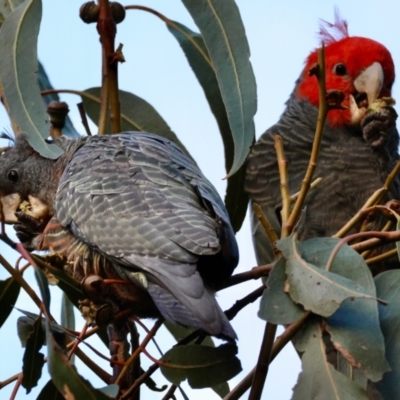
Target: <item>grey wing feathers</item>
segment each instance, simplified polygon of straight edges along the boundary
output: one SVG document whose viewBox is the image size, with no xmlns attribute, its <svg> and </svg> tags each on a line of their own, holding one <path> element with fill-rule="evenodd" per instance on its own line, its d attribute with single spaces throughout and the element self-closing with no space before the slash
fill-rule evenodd
<svg viewBox="0 0 400 400">
<path fill-rule="evenodd" d="M 182 316 L 180 323 L 200 327 L 215 334 L 229 326 L 232 335 L 233 331 L 212 294 L 205 289 L 201 278 L 196 269 L 196 263 L 200 256 L 213 255 L 220 251 L 215 214 L 230 228 L 229 218 L 223 204 L 215 190 L 198 169 L 178 148 L 166 139 L 147 133 L 131 133 L 106 137 L 102 136 L 91 137 L 74 155 L 64 172 L 57 192 L 55 208 L 57 217 L 63 226 L 69 226 L 74 234 L 83 241 L 126 268 L 119 268 L 120 272 L 129 278 L 129 271 L 146 271 L 149 284 L 149 291 L 161 312 L 168 318 L 172 311 L 162 302 L 171 303 L 171 295 L 188 309 L 186 317 L 182 311 L 175 311 Z M 194 318 L 199 320 L 197 325 L 186 320 Z M 231 247 L 237 250 L 234 238 Z M 154 284 L 160 287 L 156 290 Z"/>
</svg>

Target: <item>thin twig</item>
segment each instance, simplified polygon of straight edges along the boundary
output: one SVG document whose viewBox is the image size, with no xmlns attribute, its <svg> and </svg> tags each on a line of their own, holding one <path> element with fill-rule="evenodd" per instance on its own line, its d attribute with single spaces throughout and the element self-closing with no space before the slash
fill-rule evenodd
<svg viewBox="0 0 400 400">
<path fill-rule="evenodd" d="M 366 214 L 368 213 L 367 209 L 373 206 L 380 200 L 382 195 L 388 190 L 384 188 L 380 188 L 371 195 L 369 199 L 365 203 L 361 209 L 332 237 L 337 238 L 341 238 L 345 236 L 361 219 L 365 218 Z"/>
<path fill-rule="evenodd" d="M 250 270 L 242 273 L 236 274 L 232 276 L 226 281 L 224 285 L 220 290 L 222 290 L 235 285 L 251 280 L 255 280 L 260 278 L 264 276 L 268 276 L 270 272 L 274 267 L 274 263 L 269 264 L 265 265 L 254 267 Z"/>
<path fill-rule="evenodd" d="M 81 102 L 77 104 L 78 109 L 81 119 L 82 124 L 85 129 L 87 136 L 92 136 L 87 118 L 87 117 L 84 106 L 82 102 Z"/>
<path fill-rule="evenodd" d="M 273 251 L 277 260 L 280 256 L 280 251 L 276 248 L 275 243 L 278 239 L 277 233 L 274 230 L 272 226 L 263 212 L 261 208 L 257 203 L 253 203 L 253 210 L 263 227 L 273 247 Z"/>
<path fill-rule="evenodd" d="M 135 350 L 127 361 L 124 367 L 115 382 L 117 384 L 119 384 L 131 365 L 135 360 L 142 350 L 148 343 L 155 334 L 162 324 L 164 320 L 163 318 L 159 318 L 156 322 L 153 327 L 146 336 L 140 345 Z"/>
<path fill-rule="evenodd" d="M 90 369 L 101 379 L 107 384 L 111 384 L 112 382 L 112 376 L 104 370 L 95 362 L 90 358 L 78 347 L 75 350 L 74 354 Z"/>
<path fill-rule="evenodd" d="M 147 371 L 141 375 L 138 379 L 136 379 L 132 386 L 121 396 L 121 400 L 125 400 L 129 398 L 130 395 L 134 394 L 137 389 L 159 368 L 159 365 L 155 364 L 154 364 L 149 367 Z"/>
<path fill-rule="evenodd" d="M 399 172 L 400 170 L 400 159 L 387 177 L 384 184 L 384 188 L 389 189 L 391 184 Z"/>
<path fill-rule="evenodd" d="M 271 353 L 274 341 L 277 328 L 277 325 L 267 322 L 265 329 L 261 347 L 259 356 L 254 375 L 252 382 L 249 398 L 249 400 L 260 400 L 267 375 L 271 357 Z"/>
<path fill-rule="evenodd" d="M 280 186 L 282 202 L 281 219 L 282 217 L 282 233 L 283 237 L 288 236 L 284 229 L 287 227 L 286 223 L 290 215 L 291 202 L 291 198 L 289 193 L 288 178 L 288 163 L 285 157 L 283 143 L 281 136 L 275 134 L 274 139 L 275 151 L 276 151 L 280 177 Z"/>
<path fill-rule="evenodd" d="M 310 187 L 311 182 L 317 163 L 322 135 L 328 111 L 328 107 L 326 99 L 325 65 L 324 46 L 322 43 L 322 47 L 318 51 L 318 65 L 316 69 L 318 82 L 319 94 L 319 105 L 316 131 L 314 137 L 310 159 L 306 173 L 302 183 L 301 190 L 285 227 L 283 225 L 282 229 L 289 234 L 290 234 L 294 227 L 302 209 L 305 198 Z"/>
<path fill-rule="evenodd" d="M 307 311 L 299 320 L 289 325 L 281 335 L 276 339 L 272 348 L 270 362 L 271 363 L 288 342 L 294 337 L 301 328 L 308 317 L 311 313 Z M 243 395 L 250 387 L 253 380 L 254 374 L 256 370 L 256 367 L 254 367 L 239 384 L 226 395 L 223 400 L 236 400 L 240 399 Z"/>
<path fill-rule="evenodd" d="M 309 191 L 314 188 L 323 181 L 323 178 L 319 177 L 318 177 L 310 184 L 310 188 Z M 296 193 L 290 196 L 291 200 L 291 202 L 295 202 L 297 199 L 300 193 L 301 192 L 296 192 Z"/>
<path fill-rule="evenodd" d="M 340 249 L 344 244 L 347 244 L 353 240 L 371 237 L 374 239 L 369 240 L 376 240 L 381 244 L 383 240 L 385 244 L 386 243 L 392 242 L 400 240 L 400 231 L 392 231 L 388 232 L 376 231 L 369 231 L 365 232 L 360 232 L 346 237 L 340 240 L 336 245 L 332 251 L 328 260 L 326 267 L 327 270 L 329 270 L 333 262 L 334 258 Z M 352 247 L 354 249 L 358 246 L 370 241 L 363 241 L 365 242 L 358 243 Z"/>
<path fill-rule="evenodd" d="M 22 382 L 23 377 L 22 373 L 18 378 L 16 383 L 11 394 L 10 399 L 11 400 L 15 400 L 17 394 Z"/>
<path fill-rule="evenodd" d="M 244 307 L 258 299 L 263 293 L 265 289 L 265 286 L 263 285 L 252 292 L 243 298 L 241 299 L 236 301 L 234 305 L 229 309 L 225 311 L 225 315 L 227 316 L 228 320 L 232 320 Z"/>
<path fill-rule="evenodd" d="M 365 261 L 367 265 L 371 265 L 388 259 L 396 255 L 397 253 L 397 248 L 395 248 L 388 251 L 378 255 L 377 256 L 366 259 Z"/>
<path fill-rule="evenodd" d="M 42 302 L 35 292 L 26 281 L 23 277 L 21 273 L 13 268 L 4 257 L 0 254 L 0 262 L 10 274 L 14 279 L 25 291 L 31 298 L 40 310 L 42 307 Z"/>
<path fill-rule="evenodd" d="M 174 394 L 177 388 L 177 386 L 173 384 L 172 384 L 169 389 L 163 397 L 162 400 L 176 399 Z"/>
<path fill-rule="evenodd" d="M 103 50 L 103 75 L 102 96 L 102 103 L 105 102 L 109 103 L 110 107 L 110 116 L 111 128 L 113 133 L 119 133 L 121 130 L 120 109 L 120 105 L 118 87 L 118 61 L 116 57 L 115 48 L 116 25 L 111 14 L 110 5 L 108 0 L 98 0 L 99 10 L 99 14 L 97 28 L 100 38 Z M 103 97 L 107 94 L 106 98 Z"/>
<path fill-rule="evenodd" d="M 0 382 L 0 390 L 2 389 L 11 383 L 17 380 L 19 377 L 20 375 L 22 378 L 22 372 L 20 372 L 10 377 L 5 380 Z"/>
</svg>

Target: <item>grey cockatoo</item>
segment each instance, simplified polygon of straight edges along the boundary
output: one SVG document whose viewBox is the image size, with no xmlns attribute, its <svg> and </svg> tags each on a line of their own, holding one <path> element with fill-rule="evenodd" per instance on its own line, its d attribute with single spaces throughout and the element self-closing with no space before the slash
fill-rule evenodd
<svg viewBox="0 0 400 400">
<path fill-rule="evenodd" d="M 78 281 L 91 274 L 113 279 L 129 281 L 130 285 L 112 284 L 106 300 L 130 310 L 138 317 L 156 317 L 162 315 L 168 320 L 187 326 L 202 329 L 211 334 L 235 338 L 235 333 L 215 299 L 214 292 L 232 273 L 238 262 L 238 248 L 226 209 L 215 189 L 194 164 L 176 145 L 164 138 L 148 133 L 131 132 L 115 135 L 86 137 L 75 140 L 58 138 L 54 142 L 66 151 L 58 160 L 45 159 L 35 152 L 21 134 L 16 139 L 15 144 L 0 157 L 0 189 L 7 221 L 14 223 L 21 242 L 29 249 L 53 251 L 66 257 L 68 261 L 66 268 Z"/>
<path fill-rule="evenodd" d="M 324 32 L 325 47 L 326 81 L 327 90 L 338 90 L 344 94 L 343 108 L 329 111 L 324 129 L 318 162 L 313 178 L 322 177 L 323 181 L 309 193 L 305 203 L 304 223 L 299 233 L 300 239 L 333 235 L 359 210 L 374 191 L 381 188 L 387 176 L 399 158 L 398 151 L 399 137 L 395 124 L 397 114 L 391 106 L 391 91 L 395 76 L 394 64 L 390 53 L 381 43 L 365 38 L 348 36 L 346 22 L 337 20 L 336 27 L 342 37 L 334 39 Z M 286 108 L 279 121 L 264 133 L 255 145 L 248 159 L 246 189 L 252 201 L 259 204 L 278 233 L 280 229 L 280 210 L 281 206 L 280 185 L 277 160 L 274 145 L 274 135 L 279 134 L 283 140 L 285 155 L 288 161 L 289 187 L 291 195 L 299 191 L 309 160 L 317 119 L 319 97 L 317 79 L 308 73 L 317 62 L 317 51 L 313 51 L 307 59 L 305 66 L 287 103 Z M 274 258 L 273 250 L 261 226 L 253 215 L 253 229 L 255 250 L 260 264 L 271 262 Z M 400 199 L 400 183 L 397 177 L 385 199 Z"/>
</svg>

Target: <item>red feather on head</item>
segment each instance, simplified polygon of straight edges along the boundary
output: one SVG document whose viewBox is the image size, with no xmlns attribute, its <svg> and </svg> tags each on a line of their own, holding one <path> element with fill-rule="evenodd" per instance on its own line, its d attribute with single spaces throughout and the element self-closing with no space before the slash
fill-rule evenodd
<svg viewBox="0 0 400 400">
<path fill-rule="evenodd" d="M 350 97 L 358 95 L 353 83 L 361 73 L 374 63 L 379 63 L 382 67 L 384 79 L 378 98 L 391 96 L 391 89 L 395 76 L 394 64 L 390 53 L 386 47 L 376 41 L 366 38 L 353 36 L 349 36 L 347 22 L 340 17 L 339 11 L 335 8 L 335 20 L 333 24 L 322 20 L 318 36 L 325 42 L 326 90 L 337 90 L 342 91 L 345 97 L 342 104 L 346 109 L 329 111 L 327 119 L 331 126 L 351 125 L 352 117 L 350 109 Z M 307 59 L 297 89 L 296 94 L 299 99 L 305 99 L 315 106 L 319 105 L 319 96 L 317 79 L 309 74 L 310 69 L 317 63 L 317 50 L 314 50 Z M 338 64 L 342 64 L 345 69 L 345 73 L 338 74 L 335 69 Z"/>
</svg>

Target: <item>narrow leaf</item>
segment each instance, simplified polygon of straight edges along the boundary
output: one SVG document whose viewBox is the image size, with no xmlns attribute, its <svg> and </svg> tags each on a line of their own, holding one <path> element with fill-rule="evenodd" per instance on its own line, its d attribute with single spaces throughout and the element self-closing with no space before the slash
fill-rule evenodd
<svg viewBox="0 0 400 400">
<path fill-rule="evenodd" d="M 20 293 L 20 286 L 13 278 L 9 278 L 3 281 L 0 281 L 0 328 L 11 313 Z"/>
<path fill-rule="evenodd" d="M 390 365 L 391 371 L 385 374 L 382 380 L 376 384 L 376 386 L 384 400 L 390 400 L 398 398 L 400 391 L 400 270 L 391 270 L 378 275 L 375 279 L 377 295 L 388 302 L 386 306 L 379 304 L 379 313 L 381 328 L 385 339 L 386 357 Z"/>
<path fill-rule="evenodd" d="M 49 127 L 46 123 L 47 115 L 39 90 L 37 73 L 38 69 L 37 52 L 37 41 L 42 11 L 41 0 L 28 0 L 15 9 L 7 18 L 0 29 L 0 46 L 2 53 L 0 60 L 0 78 L 11 116 L 18 126 L 20 132 L 24 132 L 31 146 L 44 157 L 54 159 L 58 158 L 63 152 L 60 147 L 44 142 L 49 135 Z"/>
<path fill-rule="evenodd" d="M 41 376 L 42 370 L 44 363 L 44 355 L 39 352 L 42 346 L 45 339 L 45 334 L 42 325 L 41 318 L 38 318 L 35 322 L 33 326 L 33 330 L 30 334 L 27 340 L 26 347 L 23 358 L 23 365 L 22 369 L 23 375 L 22 382 L 22 386 L 27 389 L 26 393 L 29 393 L 33 387 L 37 386 L 37 383 Z"/>
<path fill-rule="evenodd" d="M 61 325 L 71 330 L 75 330 L 75 319 L 74 308 L 73 304 L 66 294 L 64 292 L 62 296 L 61 313 Z"/>
<path fill-rule="evenodd" d="M 375 299 L 351 298 L 344 301 L 336 312 L 327 319 L 327 329 L 331 336 L 332 341 L 335 347 L 353 368 L 357 368 L 359 372 L 372 381 L 380 380 L 389 367 L 385 357 L 384 339 L 379 325 L 378 306 Z M 370 296 L 376 298 L 375 285 L 370 271 L 364 260 L 358 253 L 348 246 L 342 246 L 333 261 L 330 271 L 341 276 L 356 282 L 362 286 Z M 298 244 L 303 258 L 321 268 L 325 268 L 331 253 L 340 239 L 328 238 L 315 238 Z"/>
<path fill-rule="evenodd" d="M 285 259 L 281 258 L 275 265 L 270 274 L 266 283 L 267 288 L 263 293 L 258 314 L 260 318 L 275 324 L 289 324 L 298 320 L 304 315 L 304 308 L 294 302 L 284 290 L 286 280 L 285 267 Z"/>
<path fill-rule="evenodd" d="M 35 268 L 35 277 L 41 294 L 42 300 L 47 311 L 50 312 L 50 305 L 51 297 L 47 278 L 43 271 L 38 268 Z"/>
<path fill-rule="evenodd" d="M 27 341 L 31 333 L 33 332 L 35 323 L 39 317 L 39 315 L 34 313 L 16 308 L 20 312 L 24 314 L 24 316 L 18 318 L 17 323 L 17 331 L 22 347 L 27 347 Z M 50 322 L 50 327 L 53 334 L 61 335 L 65 335 L 66 330 L 59 325 L 55 322 Z M 42 327 L 45 332 L 46 326 L 47 323 L 45 318 L 41 316 Z M 42 345 L 46 345 L 45 337 Z"/>
<path fill-rule="evenodd" d="M 161 359 L 161 360 L 169 365 L 161 365 L 161 371 L 166 378 L 171 382 L 178 385 L 187 378 L 191 388 L 201 388 L 210 387 L 224 382 L 236 376 L 241 370 L 240 360 L 236 357 L 237 349 L 236 345 L 230 344 L 224 344 L 216 348 L 206 346 L 198 345 L 177 346 L 168 351 Z"/>
<path fill-rule="evenodd" d="M 289 289 L 289 293 L 292 299 L 297 303 L 302 304 L 304 308 L 324 317 L 328 317 L 336 311 L 344 300 L 357 297 L 374 298 L 373 296 L 369 295 L 361 285 L 352 280 L 317 267 L 304 259 L 300 253 L 301 249 L 296 239 L 296 235 L 293 235 L 288 238 L 278 241 L 277 246 L 282 252 L 286 260 L 286 273 L 288 277 Z"/>
<path fill-rule="evenodd" d="M 305 352 L 302 356 L 302 371 L 299 376 L 297 383 L 293 390 L 293 395 L 292 400 L 312 400 L 316 399 L 333 400 L 368 400 L 367 393 L 360 387 L 345 376 L 334 369 L 334 367 L 326 360 L 325 353 L 325 347 L 323 342 L 321 328 L 317 322 L 309 322 L 306 329 L 302 334 L 301 340 L 297 344 L 298 351 Z"/>
<path fill-rule="evenodd" d="M 255 131 L 253 118 L 257 109 L 257 101 L 255 77 L 249 60 L 250 52 L 244 28 L 237 5 L 233 0 L 182 0 L 200 30 L 217 77 L 218 83 L 227 113 L 235 147 L 233 164 L 228 175 L 232 175 L 238 170 L 245 160 L 254 141 Z"/>
<path fill-rule="evenodd" d="M 181 46 L 191 67 L 204 91 L 206 97 L 212 112 L 217 122 L 224 146 L 225 158 L 225 166 L 227 175 L 232 166 L 235 148 L 231 130 L 227 114 L 218 84 L 217 78 L 209 55 L 202 36 L 179 23 L 171 20 L 165 20 L 167 27 L 177 40 Z M 235 232 L 239 231 L 245 217 L 248 203 L 248 196 L 244 189 L 244 183 L 246 167 L 244 164 L 238 172 L 228 178 L 227 190 L 225 199 L 225 203 L 228 211 L 233 228 Z"/>
<path fill-rule="evenodd" d="M 143 99 L 131 93 L 120 90 L 119 95 L 121 106 L 121 127 L 122 131 L 136 131 L 153 133 L 167 138 L 176 144 L 193 160 L 187 150 L 161 116 L 150 104 Z M 100 94 L 101 88 L 89 88 L 83 92 L 88 96 L 81 96 L 86 113 L 96 125 L 100 111 Z"/>
<path fill-rule="evenodd" d="M 111 398 L 99 391 L 94 389 L 90 383 L 82 378 L 77 372 L 75 367 L 70 364 L 63 350 L 59 346 L 52 334 L 48 324 L 47 329 L 48 364 L 49 373 L 53 382 L 57 388 L 66 398 L 75 399 L 98 400 L 108 400 Z"/>
</svg>

